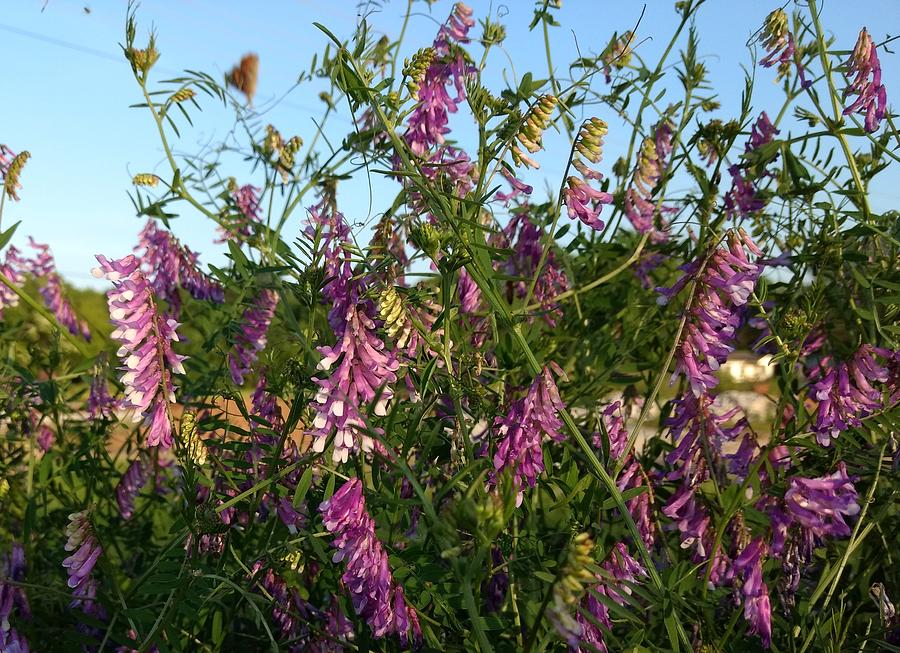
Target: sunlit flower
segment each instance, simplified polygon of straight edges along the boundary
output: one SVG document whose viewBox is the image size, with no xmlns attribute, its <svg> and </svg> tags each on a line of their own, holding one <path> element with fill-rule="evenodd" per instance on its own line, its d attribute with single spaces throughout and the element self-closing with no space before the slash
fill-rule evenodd
<svg viewBox="0 0 900 653">
<path fill-rule="evenodd" d="M 68 586 L 73 589 L 76 595 L 80 595 L 79 590 L 83 590 L 90 581 L 90 574 L 102 552 L 102 548 L 96 538 L 89 517 L 88 510 L 70 514 L 65 533 L 68 539 L 65 545 L 65 550 L 72 553 L 62 563 L 69 576 Z"/>
<path fill-rule="evenodd" d="M 860 33 L 852 54 L 847 64 L 848 70 L 848 77 L 852 79 L 849 86 L 844 91 L 844 96 L 857 95 L 856 99 L 844 109 L 843 114 L 861 113 L 865 115 L 865 130 L 871 134 L 877 130 L 886 113 L 886 88 L 881 82 L 881 68 L 875 45 L 864 27 Z"/>
<path fill-rule="evenodd" d="M 804 68 L 797 55 L 794 37 L 788 27 L 788 17 L 782 9 L 777 9 L 769 14 L 764 23 L 761 36 L 763 46 L 766 51 L 766 55 L 759 63 L 764 67 L 777 66 L 778 74 L 777 78 L 781 79 L 789 74 L 792 61 L 795 64 L 800 81 L 803 88 L 808 88 L 812 82 L 806 79 Z"/>
<path fill-rule="evenodd" d="M 795 477 L 791 479 L 790 487 L 785 495 L 785 501 L 788 515 L 816 538 L 835 537 L 847 537 L 852 531 L 844 518 L 857 515 L 860 511 L 858 496 L 852 480 L 848 475 L 845 464 L 840 462 L 837 471 L 830 475 L 818 478 L 809 478 Z"/>
<path fill-rule="evenodd" d="M 183 374 L 185 357 L 174 353 L 171 343 L 179 340 L 176 329 L 179 325 L 174 319 L 162 317 L 157 307 L 148 281 L 140 269 L 140 262 L 133 254 L 112 262 L 101 255 L 96 255 L 100 266 L 93 270 L 94 275 L 113 282 L 114 288 L 107 293 L 111 321 L 116 327 L 110 336 L 121 345 L 117 353 L 122 361 L 121 381 L 125 387 L 125 407 L 136 409 L 135 421 L 144 420 L 149 429 L 146 442 L 147 446 L 172 446 L 172 433 L 168 405 L 175 402 L 175 387 L 172 381 L 172 374 Z"/>
</svg>

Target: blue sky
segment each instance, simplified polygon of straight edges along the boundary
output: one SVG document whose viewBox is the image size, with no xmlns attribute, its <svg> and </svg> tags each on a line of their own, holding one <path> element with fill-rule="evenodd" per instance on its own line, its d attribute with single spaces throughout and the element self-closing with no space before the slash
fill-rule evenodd
<svg viewBox="0 0 900 653">
<path fill-rule="evenodd" d="M 0 58 L 4 63 L 4 101 L 0 103 L 0 141 L 16 151 L 27 149 L 33 154 L 23 175 L 22 202 L 6 204 L 3 227 L 22 219 L 15 243 L 23 243 L 26 233 L 51 245 L 62 273 L 76 285 L 93 285 L 89 272 L 95 252 L 117 257 L 132 250 L 140 225 L 127 194 L 133 173 L 155 171 L 168 176 L 154 127 L 146 110 L 127 108 L 141 98 L 118 44 L 124 41 L 125 0 L 18 0 L 4 3 L 0 18 Z M 281 0 L 253 3 L 242 0 L 143 0 L 138 10 L 139 44 L 152 26 L 157 30 L 161 58 L 153 72 L 159 80 L 187 68 L 206 71 L 219 79 L 247 51 L 258 52 L 261 62 L 256 107 L 267 107 L 286 92 L 328 39 L 311 24 L 320 21 L 341 38 L 351 35 L 358 21 L 356 0 L 309 1 Z M 736 113 L 743 84 L 742 66 L 751 65 L 746 42 L 777 3 L 711 0 L 701 8 L 696 23 L 700 36 L 700 51 L 723 105 L 717 116 L 727 120 Z M 641 12 L 642 2 L 565 0 L 559 16 L 562 25 L 550 33 L 557 72 L 580 51 L 599 52 L 613 31 L 629 30 Z M 527 0 L 507 0 L 506 4 L 472 1 L 476 19 L 500 14 L 509 34 L 502 50 L 490 54 L 488 86 L 499 91 L 504 81 L 532 69 L 536 77 L 547 76 L 542 35 L 527 30 L 534 4 Z M 825 1 L 822 20 L 837 39 L 837 48 L 851 49 L 861 26 L 867 26 L 877 42 L 900 31 L 898 0 Z M 286 135 L 312 136 L 322 106 L 317 96 L 321 85 L 302 85 L 264 116 Z M 661 53 L 677 23 L 672 0 L 650 0 L 638 32 L 641 56 L 652 62 Z M 190 153 L 227 134 L 234 124 L 230 112 L 208 99 L 175 149 Z M 431 4 L 416 2 L 403 53 L 428 45 L 453 3 L 443 0 Z M 213 244 L 214 228 L 186 207 L 174 230 L 208 262 L 222 263 L 222 246 Z M 548 185 L 557 186 L 565 159 L 563 140 L 550 138 L 540 171 L 528 177 L 539 193 Z M 372 219 L 366 182 L 341 186 L 338 200 L 349 219 L 362 223 Z M 369 16 L 376 31 L 397 35 L 407 4 L 402 0 L 382 0 L 383 8 Z M 759 69 L 754 105 L 757 111 L 780 106 L 781 96 L 772 71 Z M 620 118 L 599 113 L 611 126 L 605 149 L 605 171 L 627 144 L 628 130 Z M 875 208 L 896 208 L 900 202 L 899 178 L 877 186 L 872 195 Z M 899 58 L 882 52 L 881 59 L 889 98 L 900 89 Z M 390 202 L 396 189 L 392 181 L 375 180 L 374 212 Z M 223 173 L 251 181 L 249 167 L 235 159 Z M 332 123 L 328 133 L 337 138 L 351 126 L 346 112 Z M 303 213 L 296 211 L 285 233 L 291 237 L 298 232 Z"/>
</svg>

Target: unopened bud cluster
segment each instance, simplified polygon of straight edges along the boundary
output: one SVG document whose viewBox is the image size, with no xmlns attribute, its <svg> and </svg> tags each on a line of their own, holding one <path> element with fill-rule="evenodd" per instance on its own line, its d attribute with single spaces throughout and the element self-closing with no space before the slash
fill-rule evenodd
<svg viewBox="0 0 900 653">
<path fill-rule="evenodd" d="M 157 175 L 148 173 L 141 173 L 134 175 L 132 182 L 134 185 L 139 186 L 156 187 L 161 179 Z"/>
<path fill-rule="evenodd" d="M 534 153 L 542 149 L 542 137 L 543 133 L 549 125 L 552 114 L 558 103 L 558 99 L 554 96 L 549 94 L 539 97 L 535 104 L 528 113 L 522 126 L 515 138 L 529 153 Z M 514 162 L 518 166 L 524 165 L 535 168 L 539 168 L 539 164 L 525 154 L 515 143 L 512 148 L 512 154 Z"/>
<path fill-rule="evenodd" d="M 403 74 L 407 79 L 406 85 L 412 97 L 417 99 L 419 90 L 423 82 L 428 69 L 431 65 L 436 55 L 436 50 L 432 47 L 427 47 L 419 50 L 409 59 L 404 60 Z"/>
</svg>

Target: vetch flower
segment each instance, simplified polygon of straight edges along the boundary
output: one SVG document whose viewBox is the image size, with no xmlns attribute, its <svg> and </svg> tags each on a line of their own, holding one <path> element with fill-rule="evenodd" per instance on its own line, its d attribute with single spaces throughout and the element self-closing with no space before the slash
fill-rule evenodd
<svg viewBox="0 0 900 653">
<path fill-rule="evenodd" d="M 671 288 L 658 288 L 660 304 L 664 304 L 677 294 L 693 279 L 697 283 L 681 342 L 676 353 L 676 365 L 672 380 L 684 373 L 696 397 L 706 393 L 718 383 L 715 373 L 733 350 L 737 330 L 741 323 L 741 309 L 747 302 L 763 269 L 759 264 L 750 262 L 747 251 L 759 257 L 762 253 L 743 230 L 727 234 L 728 248 L 717 247 L 708 258 L 700 257 L 682 267 L 684 274 Z"/>
<path fill-rule="evenodd" d="M 523 146 L 529 153 L 535 153 L 543 149 L 542 135 L 549 125 L 551 116 L 558 103 L 558 99 L 554 95 L 547 94 L 539 97 L 529 111 L 515 137 L 519 144 L 513 143 L 511 149 L 512 158 L 516 166 L 525 165 L 536 169 L 540 167 L 538 163 L 523 152 L 519 145 Z"/>
<path fill-rule="evenodd" d="M 854 354 L 851 360 L 833 365 L 822 363 L 813 372 L 814 378 L 819 378 L 810 386 L 810 395 L 819 402 L 813 427 L 818 441 L 822 446 L 829 446 L 832 438 L 852 427 L 862 426 L 862 419 L 882 407 L 882 392 L 872 384 L 889 384 L 889 368 L 879 363 L 876 356 L 890 360 L 895 354 L 890 351 L 864 344 Z"/>
<path fill-rule="evenodd" d="M 741 579 L 740 591 L 743 601 L 745 618 L 750 625 L 748 632 L 759 635 L 765 648 L 771 647 L 771 609 L 767 585 L 762 578 L 762 563 L 767 550 L 765 543 L 759 538 L 754 538 L 732 562 L 732 570 L 737 578 Z"/>
<path fill-rule="evenodd" d="M 145 278 L 149 280 L 151 287 L 157 298 L 167 302 L 172 313 L 177 316 L 180 310 L 181 301 L 177 291 L 180 286 L 196 299 L 206 300 L 221 304 L 224 300 L 224 289 L 220 284 L 200 271 L 198 267 L 198 255 L 185 246 L 168 230 L 158 228 L 155 221 L 150 218 L 139 236 L 139 243 L 136 249 L 140 254 L 140 262 Z"/>
<path fill-rule="evenodd" d="M 765 202 L 759 197 L 756 181 L 767 174 L 765 170 L 759 171 L 747 165 L 731 165 L 728 170 L 732 177 L 732 187 L 725 197 L 724 206 L 728 216 L 744 216 L 761 210 L 765 206 Z M 752 154 L 765 145 L 771 142 L 779 131 L 770 121 L 766 113 L 762 112 L 752 127 L 750 137 L 747 142 L 745 149 L 745 154 Z"/>
<path fill-rule="evenodd" d="M 221 237 L 215 242 L 224 242 L 230 240 L 241 243 L 252 235 L 252 225 L 261 223 L 260 189 L 250 184 L 238 186 L 235 180 L 231 178 L 228 188 L 231 199 L 237 210 L 236 215 L 230 212 L 224 219 L 225 224 L 218 227 Z"/>
<path fill-rule="evenodd" d="M 107 293 L 111 321 L 116 327 L 110 336 L 121 345 L 117 353 L 122 361 L 120 380 L 125 387 L 126 398 L 125 407 L 136 409 L 135 421 L 144 420 L 149 429 L 146 442 L 147 446 L 172 446 L 172 432 L 167 404 L 175 402 L 175 389 L 171 374 L 184 374 L 183 362 L 186 357 L 175 353 L 171 343 L 179 340 L 176 321 L 162 316 L 157 308 L 148 280 L 141 271 L 139 259 L 133 255 L 111 261 L 100 255 L 96 255 L 100 266 L 93 270 L 94 275 L 112 281 L 115 287 Z"/>
<path fill-rule="evenodd" d="M 762 29 L 761 38 L 766 55 L 760 62 L 760 66 L 767 67 L 777 66 L 777 80 L 789 74 L 791 63 L 794 62 L 802 87 L 807 88 L 813 83 L 806 79 L 804 68 L 796 52 L 794 37 L 788 28 L 788 17 L 782 9 L 776 9 L 767 16 Z"/>
<path fill-rule="evenodd" d="M 847 537 L 852 531 L 844 518 L 857 515 L 860 511 L 858 496 L 852 480 L 847 473 L 845 464 L 840 462 L 837 471 L 830 475 L 813 479 L 798 477 L 792 478 L 785 499 L 787 514 L 802 527 L 818 539 L 829 537 Z"/>
<path fill-rule="evenodd" d="M 117 403 L 109 394 L 108 389 L 106 376 L 107 362 L 107 353 L 102 351 L 98 358 L 98 364 L 92 375 L 88 401 L 88 406 L 89 414 L 92 419 L 97 419 L 101 417 L 107 418 L 112 417 L 113 411 Z"/>
<path fill-rule="evenodd" d="M 335 536 L 332 544 L 336 550 L 333 560 L 336 563 L 344 561 L 346 566 L 341 578 L 350 595 L 355 612 L 368 623 L 376 639 L 397 633 L 403 647 L 420 639 L 421 633 L 416 612 L 406 601 L 401 587 L 394 581 L 388 562 L 387 554 L 375 531 L 375 524 L 367 511 L 362 491 L 362 484 L 358 478 L 351 478 L 342 485 L 331 498 L 323 502 L 319 507 L 326 530 Z"/>
<path fill-rule="evenodd" d="M 667 160 L 671 153 L 671 140 L 673 127 L 669 119 L 663 119 L 656 127 L 652 136 L 645 137 L 639 150 L 636 166 L 632 174 L 631 185 L 625 192 L 624 209 L 627 216 L 636 230 L 641 233 L 654 232 L 654 219 L 657 213 L 657 207 L 653 200 L 653 193 L 667 166 Z M 661 238 L 662 234 L 657 233 L 656 238 Z"/>
<path fill-rule="evenodd" d="M 71 304 L 63 295 L 62 288 L 62 281 L 57 271 L 55 261 L 46 244 L 40 244 L 29 238 L 29 245 L 37 251 L 35 258 L 27 262 L 28 270 L 39 280 L 43 281 L 39 291 L 46 305 L 55 315 L 60 324 L 65 327 L 73 335 L 80 335 L 87 341 L 91 341 L 91 335 L 87 323 L 76 316 Z"/>
<path fill-rule="evenodd" d="M 638 561 L 629 554 L 626 546 L 620 542 L 614 545 L 608 557 L 600 566 L 602 572 L 595 576 L 596 583 L 591 586 L 582 600 L 576 616 L 576 621 L 580 628 L 580 632 L 576 642 L 570 642 L 570 650 L 587 652 L 595 649 L 604 652 L 608 650 L 604 640 L 603 630 L 598 625 L 602 625 L 605 630 L 612 630 L 613 624 L 608 607 L 599 597 L 608 598 L 620 605 L 626 605 L 625 595 L 631 595 L 632 591 L 627 583 L 636 583 L 641 577 L 646 575 L 646 570 Z M 589 646 L 582 648 L 583 643 Z"/>
<path fill-rule="evenodd" d="M 0 264 L 0 272 L 13 286 L 20 286 L 24 281 L 23 270 L 25 269 L 26 261 L 16 247 L 9 245 L 7 249 L 3 260 Z M 2 318 L 3 310 L 7 307 L 14 307 L 18 305 L 19 301 L 19 295 L 5 284 L 0 283 L 0 318 Z"/>
<path fill-rule="evenodd" d="M 32 615 L 25 588 L 17 584 L 11 584 L 7 582 L 19 583 L 25 579 L 25 560 L 24 549 L 20 543 L 13 543 L 11 551 L 0 558 L 0 633 L 10 631 L 10 617 L 14 614 L 21 618 L 30 619 Z M 7 649 L 0 648 L 0 652 Z"/>
<path fill-rule="evenodd" d="M 614 33 L 609 43 L 601 56 L 605 81 L 608 85 L 612 80 L 612 69 L 622 70 L 629 65 L 632 57 L 631 43 L 635 37 L 631 31 L 627 31 L 620 35 Z"/>
<path fill-rule="evenodd" d="M 843 96 L 856 95 L 856 99 L 843 110 L 843 115 L 861 113 L 865 115 L 864 125 L 866 132 L 873 133 L 877 130 L 886 113 L 886 88 L 881 82 L 881 68 L 875 45 L 864 27 L 860 33 L 852 54 L 846 65 L 848 69 L 848 76 L 852 79 Z"/>
<path fill-rule="evenodd" d="M 148 481 L 148 460 L 140 453 L 137 458 L 129 465 L 116 487 L 116 498 L 120 514 L 124 520 L 129 520 L 133 515 L 135 498 Z"/>
<path fill-rule="evenodd" d="M 266 346 L 269 326 L 274 316 L 279 299 L 278 293 L 270 289 L 262 289 L 255 297 L 252 305 L 244 311 L 236 338 L 233 347 L 228 356 L 228 363 L 233 382 L 237 385 L 243 385 L 245 375 L 250 372 L 260 353 Z"/>
<path fill-rule="evenodd" d="M 544 369 L 534 380 L 525 397 L 514 402 L 505 416 L 496 418 L 494 425 L 500 442 L 493 457 L 494 472 L 492 483 L 496 484 L 499 477 L 504 471 L 510 471 L 517 486 L 517 505 L 521 504 L 525 487 L 535 487 L 537 476 L 544 471 L 542 444 L 544 436 L 558 442 L 564 440 L 565 436 L 560 430 L 563 424 L 558 412 L 565 409 L 549 367 Z M 554 365 L 554 372 L 564 377 L 562 370 Z"/>
<path fill-rule="evenodd" d="M 85 510 L 69 514 L 69 523 L 65 532 L 67 539 L 64 549 L 72 554 L 65 558 L 62 564 L 69 576 L 68 586 L 73 589 L 76 596 L 82 596 L 80 590 L 84 590 L 90 581 L 90 575 L 99 557 L 102 553 L 102 549 L 95 536 L 89 517 L 89 512 Z"/>
</svg>

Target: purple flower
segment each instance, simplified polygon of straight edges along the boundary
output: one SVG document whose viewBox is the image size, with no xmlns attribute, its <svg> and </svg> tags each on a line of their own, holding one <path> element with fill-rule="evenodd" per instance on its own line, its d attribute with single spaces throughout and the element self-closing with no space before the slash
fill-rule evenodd
<svg viewBox="0 0 900 653">
<path fill-rule="evenodd" d="M 477 284 L 465 268 L 459 269 L 458 292 L 460 303 L 460 313 L 465 314 L 472 314 L 478 311 L 481 301 L 481 293 Z"/>
<path fill-rule="evenodd" d="M 87 510 L 69 514 L 69 523 L 65 532 L 68 539 L 64 549 L 72 554 L 65 558 L 62 564 L 69 576 L 68 586 L 73 589 L 73 594 L 78 598 L 82 597 L 90 581 L 90 575 L 99 557 L 102 553 L 102 549 L 94 534 Z"/>
<path fill-rule="evenodd" d="M 844 519 L 859 514 L 858 495 L 852 480 L 847 474 L 845 465 L 841 461 L 836 472 L 827 476 L 813 479 L 798 477 L 791 478 L 790 487 L 785 495 L 785 501 L 788 515 L 816 538 L 833 537 L 847 537 L 852 531 Z"/>
<path fill-rule="evenodd" d="M 15 286 L 19 286 L 25 281 L 22 272 L 25 264 L 25 260 L 18 249 L 11 245 L 7 249 L 4 259 L 0 264 L 0 273 L 10 282 Z M 14 307 L 18 305 L 20 296 L 5 284 L 0 284 L 0 318 L 2 318 L 3 310 L 7 307 Z"/>
<path fill-rule="evenodd" d="M 30 619 L 32 615 L 30 607 L 24 587 L 7 583 L 6 581 L 22 582 L 25 578 L 25 561 L 24 550 L 21 544 L 13 543 L 11 552 L 0 557 L 0 634 L 10 629 L 9 619 L 15 611 L 21 618 Z M 6 649 L 0 648 L 4 652 Z"/>
<path fill-rule="evenodd" d="M 45 281 L 39 291 L 43 298 L 46 305 L 56 316 L 58 321 L 73 335 L 81 335 L 85 340 L 90 341 L 91 335 L 87 323 L 76 316 L 70 303 L 62 294 L 62 282 L 56 269 L 55 261 L 47 245 L 38 243 L 29 237 L 29 245 L 37 251 L 35 258 L 28 263 L 28 269 L 37 279 Z"/>
<path fill-rule="evenodd" d="M 743 216 L 760 211 L 765 206 L 765 202 L 759 196 L 755 180 L 766 175 L 766 171 L 756 171 L 750 166 L 745 164 L 737 165 L 729 166 L 728 170 L 732 177 L 732 189 L 725 195 L 724 206 L 727 214 L 732 217 L 736 215 Z M 766 113 L 762 112 L 752 128 L 750 137 L 746 144 L 745 153 L 751 154 L 772 141 L 774 137 L 779 131 L 770 121 Z"/>
<path fill-rule="evenodd" d="M 745 620 L 750 624 L 749 633 L 758 635 L 767 649 L 771 644 L 771 609 L 767 586 L 762 578 L 762 567 L 763 559 L 766 554 L 766 544 L 759 538 L 754 538 L 732 562 L 732 571 L 736 578 L 742 579 L 740 591 L 743 598 Z"/>
<path fill-rule="evenodd" d="M 653 193 L 665 170 L 668 158 L 672 152 L 672 136 L 673 126 L 668 119 L 663 119 L 654 131 L 654 135 L 645 137 L 638 154 L 637 164 L 631 178 L 631 187 L 626 190 L 624 202 L 624 211 L 636 230 L 641 233 L 654 232 L 654 218 L 658 210 L 653 200 Z M 655 238 L 662 238 L 661 232 L 655 234 Z"/>
<path fill-rule="evenodd" d="M 762 42 L 767 55 L 760 61 L 760 65 L 767 68 L 777 65 L 778 79 L 787 75 L 790 71 L 791 61 L 795 63 L 801 84 L 804 89 L 810 87 L 813 82 L 806 80 L 804 68 L 797 54 L 793 35 L 788 28 L 788 17 L 782 9 L 777 9 L 769 14 L 766 19 L 762 31 Z"/>
<path fill-rule="evenodd" d="M 762 253 L 742 229 L 738 233 L 730 232 L 728 238 L 728 248 L 717 248 L 703 266 L 704 258 L 700 258 L 682 267 L 684 274 L 671 288 L 658 288 L 660 303 L 665 304 L 685 287 L 690 280 L 696 280 L 697 286 L 691 303 L 683 337 L 676 354 L 676 364 L 673 380 L 680 374 L 685 374 L 696 397 L 708 392 L 718 383 L 715 373 L 733 350 L 736 332 L 742 321 L 741 308 L 747 303 L 763 267 L 749 261 L 745 249 L 758 256 Z"/>
<path fill-rule="evenodd" d="M 157 309 L 148 280 L 139 268 L 139 260 L 133 255 L 110 261 L 101 255 L 97 255 L 100 266 L 93 270 L 94 275 L 113 282 L 114 288 L 107 293 L 111 321 L 116 327 L 110 336 L 121 344 L 117 354 L 122 360 L 121 378 L 126 394 L 125 407 L 136 409 L 135 422 L 143 419 L 148 426 L 147 445 L 169 447 L 172 443 L 172 433 L 167 404 L 175 402 L 175 387 L 172 381 L 172 373 L 184 374 L 182 362 L 187 357 L 175 354 L 170 343 L 179 340 L 176 330 L 178 324 L 175 320 L 163 318 Z"/>
<path fill-rule="evenodd" d="M 614 462 L 622 457 L 628 440 L 628 431 L 620 402 L 616 401 L 606 407 L 602 413 L 602 421 L 608 437 L 610 468 L 614 466 Z M 644 492 L 626 501 L 626 505 L 643 539 L 649 548 L 655 539 L 650 510 L 650 492 Z M 624 460 L 624 467 L 615 481 L 620 492 L 630 489 L 645 486 L 645 475 L 639 462 L 635 458 L 632 451 Z M 593 436 L 594 448 L 603 449 L 603 437 L 598 433 Z"/>
<path fill-rule="evenodd" d="M 235 182 L 231 194 L 231 198 L 238 211 L 238 215 L 231 217 L 228 225 L 218 227 L 222 237 L 217 242 L 224 242 L 230 240 L 240 242 L 245 240 L 252 235 L 252 225 L 261 222 L 260 189 L 249 184 L 238 187 Z"/>
<path fill-rule="evenodd" d="M 525 487 L 534 487 L 537 477 L 544 469 L 542 442 L 545 436 L 557 442 L 564 440 L 565 436 L 559 431 L 563 424 L 558 412 L 565 409 L 549 367 L 535 378 L 525 397 L 513 403 L 506 416 L 496 418 L 494 425 L 497 435 L 501 440 L 493 457 L 494 473 L 492 481 L 495 485 L 500 475 L 507 470 L 511 473 L 518 489 L 517 505 L 521 504 Z M 557 375 L 564 376 L 558 366 L 554 366 Z"/>
<path fill-rule="evenodd" d="M 465 62 L 462 56 L 451 48 L 451 44 L 468 42 L 468 30 L 476 23 L 471 17 L 473 11 L 462 3 L 456 3 L 453 8 L 446 24 L 441 27 L 433 44 L 436 56 L 427 71 L 418 91 L 418 104 L 413 110 L 407 123 L 408 127 L 405 138 L 414 154 L 422 156 L 436 145 L 443 145 L 445 136 L 449 131 L 449 114 L 458 112 L 458 106 L 465 98 L 465 80 L 471 71 L 471 66 Z M 452 98 L 446 89 L 451 84 L 456 90 L 456 97 Z"/>
<path fill-rule="evenodd" d="M 514 253 L 500 266 L 504 273 L 517 280 L 508 282 L 512 294 L 524 300 L 527 296 L 545 247 L 541 242 L 542 231 L 530 218 L 528 212 L 524 211 L 515 214 L 503 230 L 498 240 L 502 246 L 509 249 Z M 555 251 L 551 249 L 548 253 L 542 270 L 533 289 L 533 298 L 541 307 L 544 319 L 550 327 L 554 327 L 562 316 L 562 312 L 554 297 L 565 291 L 569 285 L 568 278 L 557 262 Z"/>
<path fill-rule="evenodd" d="M 567 206 L 569 218 L 579 220 L 592 229 L 599 231 L 603 229 L 605 225 L 599 217 L 603 205 L 612 203 L 612 194 L 592 188 L 588 182 L 573 176 L 568 176 L 567 187 L 564 193 L 564 202 Z"/>
<path fill-rule="evenodd" d="M 595 649 L 604 652 L 608 651 L 603 634 L 604 630 L 612 630 L 613 624 L 608 607 L 598 597 L 608 598 L 620 605 L 626 605 L 626 599 L 622 596 L 633 593 L 626 583 L 633 583 L 646 574 L 644 567 L 628 553 L 627 547 L 619 541 L 613 548 L 608 558 L 600 565 L 604 573 L 596 576 L 598 581 L 588 592 L 583 599 L 575 620 L 581 629 L 576 642 L 570 642 L 570 650 L 586 653 Z M 583 649 L 580 644 L 588 644 Z"/>
<path fill-rule="evenodd" d="M 0 650 L 4 653 L 29 653 L 30 649 L 27 640 L 13 628 L 6 629 L 0 628 Z"/>
<path fill-rule="evenodd" d="M 870 133 L 875 132 L 884 118 L 886 110 L 886 88 L 881 82 L 881 69 L 875 45 L 864 27 L 860 33 L 852 54 L 846 65 L 848 69 L 848 77 L 853 77 L 851 82 L 844 92 L 844 96 L 857 95 L 856 99 L 844 109 L 843 115 L 858 113 L 865 114 L 865 130 Z"/>
<path fill-rule="evenodd" d="M 259 354 L 266 346 L 269 326 L 274 315 L 279 299 L 278 293 L 269 289 L 263 289 L 256 296 L 252 305 L 244 311 L 233 348 L 228 357 L 228 362 L 233 382 L 237 385 L 243 385 L 245 375 L 249 373 Z"/>
<path fill-rule="evenodd" d="M 821 378 L 810 386 L 810 393 L 819 403 L 813 428 L 819 443 L 823 446 L 829 446 L 832 438 L 849 428 L 862 426 L 862 419 L 882 407 L 882 392 L 871 384 L 875 382 L 886 384 L 889 380 L 888 368 L 879 364 L 876 355 L 889 359 L 896 354 L 889 351 L 863 344 L 849 362 L 843 362 L 834 367 L 827 368 L 824 363 L 813 374 Z"/>
<path fill-rule="evenodd" d="M 140 491 L 148 481 L 148 462 L 143 455 L 139 455 L 129 466 L 117 485 L 116 490 L 116 498 L 122 518 L 128 521 L 133 515 L 135 498 Z"/>
<path fill-rule="evenodd" d="M 485 609 L 487 613 L 496 613 L 500 611 L 505 603 L 509 585 L 509 575 L 506 569 L 497 569 L 498 567 L 505 566 L 505 561 L 499 547 L 494 546 L 491 550 L 491 554 L 492 564 L 495 569 L 489 578 L 484 581 L 482 588 L 485 604 Z"/>
<path fill-rule="evenodd" d="M 107 365 L 105 352 L 101 352 L 98 361 L 98 365 L 93 374 L 89 391 L 88 404 L 89 414 L 92 419 L 97 419 L 101 417 L 108 418 L 112 416 L 112 411 L 117 402 L 109 395 L 106 376 L 106 369 Z"/>
<path fill-rule="evenodd" d="M 352 478 L 343 484 L 331 498 L 323 502 L 319 507 L 326 530 L 335 536 L 332 545 L 337 549 L 333 559 L 335 563 L 345 561 L 346 567 L 341 578 L 350 595 L 355 612 L 367 622 L 376 638 L 398 633 L 403 645 L 420 640 L 421 635 L 417 614 L 406 602 L 402 588 L 394 582 L 384 547 L 375 532 L 375 524 L 366 509 L 360 479 Z"/>
<path fill-rule="evenodd" d="M 178 240 L 171 232 L 157 227 L 155 221 L 150 219 L 139 235 L 139 243 L 135 251 L 141 251 L 140 262 L 143 271 L 157 297 L 167 302 L 172 313 L 176 315 L 180 312 L 181 301 L 178 292 L 178 286 L 184 289 L 195 299 L 207 300 L 219 303 L 224 302 L 224 289 L 220 284 L 201 272 L 198 267 L 198 255 L 182 244 Z"/>
</svg>

